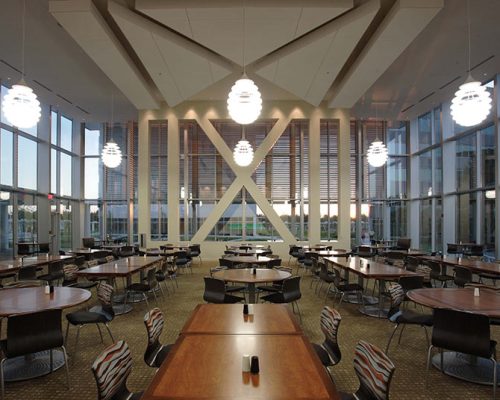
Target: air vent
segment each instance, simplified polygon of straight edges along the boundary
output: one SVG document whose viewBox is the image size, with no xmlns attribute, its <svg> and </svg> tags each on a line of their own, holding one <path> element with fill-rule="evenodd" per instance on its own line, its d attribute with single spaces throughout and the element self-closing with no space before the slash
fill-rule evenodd
<svg viewBox="0 0 500 400">
<path fill-rule="evenodd" d="M 420 103 L 430 97 L 434 94 L 435 94 L 435 92 L 431 92 L 431 93 L 425 96 L 418 101 L 418 103 Z"/>
<path fill-rule="evenodd" d="M 13 66 L 9 63 L 2 59 L 3 60 L 0 60 L 1 62 L 9 67 L 14 70 L 21 74 L 23 73 L 20 70 Z"/>
<path fill-rule="evenodd" d="M 439 90 L 441 90 L 448 86 L 449 85 L 461 78 L 460 74 L 459 76 L 457 76 L 443 85 L 444 86 L 439 87 Z"/>
<path fill-rule="evenodd" d="M 65 101 L 70 104 L 73 105 L 73 103 L 64 97 L 59 94 L 57 94 L 57 96 Z"/>
<path fill-rule="evenodd" d="M 495 55 L 491 55 L 482 61 L 472 67 L 471 67 L 470 71 L 472 71 L 489 61 L 495 57 Z"/>
<path fill-rule="evenodd" d="M 90 111 L 89 113 L 88 111 L 84 109 L 79 106 L 76 105 L 75 107 L 77 108 L 88 115 L 90 115 Z"/>
<path fill-rule="evenodd" d="M 33 82 L 37 83 L 37 84 L 45 89 L 50 92 L 52 92 L 52 90 L 48 87 L 40 82 L 36 80 L 33 80 Z"/>
<path fill-rule="evenodd" d="M 401 109 L 401 113 L 404 113 L 416 105 L 414 104 L 411 105 L 402 110 Z"/>
</svg>

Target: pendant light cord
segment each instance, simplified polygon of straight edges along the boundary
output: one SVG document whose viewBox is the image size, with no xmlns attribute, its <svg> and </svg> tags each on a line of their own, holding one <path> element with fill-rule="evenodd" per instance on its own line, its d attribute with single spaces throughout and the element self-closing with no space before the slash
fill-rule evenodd
<svg viewBox="0 0 500 400">
<path fill-rule="evenodd" d="M 246 66 L 245 49 L 246 29 L 246 17 L 245 0 L 243 0 L 243 74 L 246 75 Z"/>
<path fill-rule="evenodd" d="M 468 75 L 472 74 L 471 73 L 471 43 L 470 22 L 470 1 L 466 0 L 466 4 L 467 24 L 467 28 L 468 48 Z"/>
<path fill-rule="evenodd" d="M 26 0 L 23 0 L 22 22 L 22 54 L 21 75 L 21 80 L 24 81 L 25 71 L 25 35 L 26 37 L 25 30 L 25 24 L 26 4 Z"/>
</svg>

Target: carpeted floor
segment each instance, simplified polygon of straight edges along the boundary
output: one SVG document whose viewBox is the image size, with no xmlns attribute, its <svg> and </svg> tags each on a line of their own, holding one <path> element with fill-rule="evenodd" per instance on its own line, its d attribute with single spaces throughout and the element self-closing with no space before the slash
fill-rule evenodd
<svg viewBox="0 0 500 400">
<path fill-rule="evenodd" d="M 391 386 L 391 398 L 397 400 L 440 399 L 488 399 L 492 397 L 491 387 L 477 385 L 461 381 L 442 374 L 435 369 L 431 370 L 428 388 L 425 384 L 425 364 L 427 347 L 423 330 L 419 327 L 407 327 L 400 345 L 394 340 L 389 355 L 397 367 Z M 70 355 L 70 370 L 71 390 L 66 389 L 64 368 L 46 376 L 23 382 L 7 383 L 5 400 L 24 399 L 97 399 L 97 393 L 90 367 L 93 361 L 103 348 L 111 343 L 109 336 L 104 338 L 105 343 L 101 345 L 97 329 L 93 326 L 82 328 L 78 353 L 74 354 L 75 331 L 71 330 L 67 348 Z M 360 339 L 364 339 L 384 349 L 393 325 L 388 320 L 368 317 L 359 313 L 356 305 L 343 304 L 339 311 L 343 317 L 339 331 L 339 340 L 342 353 L 342 360 L 332 371 L 338 389 L 342 391 L 355 391 L 359 385 L 352 366 L 353 353 L 356 344 Z M 202 266 L 195 263 L 192 275 L 188 272 L 178 277 L 179 288 L 168 296 L 160 298 L 159 305 L 165 316 L 166 322 L 161 340 L 164 344 L 174 342 L 180 330 L 196 304 L 203 302 L 203 277 L 214 263 L 204 262 Z M 156 370 L 146 366 L 143 360 L 143 354 L 146 344 L 146 333 L 142 318 L 146 312 L 146 303 L 135 304 L 132 313 L 116 317 L 111 326 L 115 339 L 123 339 L 127 341 L 131 349 L 134 364 L 132 373 L 129 379 L 129 388 L 134 391 L 140 391 L 147 387 Z M 301 284 L 303 297 L 300 302 L 302 317 L 302 328 L 312 342 L 321 342 L 322 336 L 319 326 L 319 314 L 325 304 L 324 295 L 320 299 L 310 288 L 310 276 L 304 276 Z M 493 327 L 493 339 L 499 339 L 498 327 Z M 326 304 L 332 305 L 332 299 L 328 299 Z M 155 306 L 154 300 L 150 300 L 151 307 Z"/>
</svg>

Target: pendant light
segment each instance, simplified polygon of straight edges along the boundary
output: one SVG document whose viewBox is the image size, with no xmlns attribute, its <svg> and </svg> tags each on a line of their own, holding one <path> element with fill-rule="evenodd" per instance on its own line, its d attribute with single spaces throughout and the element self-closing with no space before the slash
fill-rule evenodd
<svg viewBox="0 0 500 400">
<path fill-rule="evenodd" d="M 461 126 L 470 127 L 478 124 L 485 120 L 489 114 L 492 100 L 489 93 L 484 86 L 480 82 L 473 79 L 470 72 L 471 56 L 470 22 L 469 7 L 469 1 L 467 0 L 467 28 L 468 50 L 468 76 L 464 84 L 461 85 L 456 93 L 451 106 L 451 114 L 454 121 Z"/>
<path fill-rule="evenodd" d="M 386 162 L 388 158 L 388 152 L 387 148 L 383 142 L 378 138 L 378 123 L 376 117 L 375 123 L 376 135 L 376 139 L 370 145 L 367 152 L 367 160 L 369 164 L 373 167 L 378 167 L 383 166 Z M 377 106 L 375 110 L 377 116 Z"/>
<path fill-rule="evenodd" d="M 25 24 L 26 2 L 23 0 L 22 23 L 22 56 L 21 79 L 19 83 L 12 86 L 4 97 L 2 103 L 3 111 L 7 120 L 12 125 L 24 129 L 31 128 L 37 124 L 41 116 L 41 107 L 36 95 L 31 88 L 27 86 L 24 79 L 25 73 Z"/>
<path fill-rule="evenodd" d="M 237 165 L 244 167 L 250 165 L 253 160 L 254 155 L 252 146 L 245 138 L 245 128 L 246 127 L 242 126 L 242 139 L 237 143 L 233 152 L 233 158 Z"/>
<path fill-rule="evenodd" d="M 252 80 L 248 78 L 245 72 L 245 36 L 246 20 L 245 5 L 243 2 L 243 74 L 241 78 L 237 80 L 232 87 L 227 100 L 227 106 L 230 117 L 236 122 L 240 124 L 249 124 L 254 122 L 260 115 L 262 108 L 262 101 L 260 92 L 257 86 Z"/>
<path fill-rule="evenodd" d="M 112 138 L 114 126 L 114 97 L 112 94 L 111 109 L 111 119 L 110 128 L 111 132 L 109 136 L 110 136 L 110 140 L 106 143 L 102 151 L 101 156 L 102 160 L 104 164 L 107 168 L 114 168 L 118 167 L 121 163 L 122 159 L 122 154 L 120 149 L 118 145 Z"/>
</svg>

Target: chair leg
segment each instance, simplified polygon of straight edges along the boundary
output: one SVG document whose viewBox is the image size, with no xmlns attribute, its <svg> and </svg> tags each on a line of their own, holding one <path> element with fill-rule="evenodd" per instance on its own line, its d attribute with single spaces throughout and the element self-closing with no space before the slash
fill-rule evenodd
<svg viewBox="0 0 500 400">
<path fill-rule="evenodd" d="M 65 363 L 66 375 L 67 387 L 69 391 L 70 388 L 69 372 L 68 359 L 66 349 L 64 346 L 61 346 L 61 350 L 62 348 Z"/>
<path fill-rule="evenodd" d="M 428 377 L 430 366 L 431 360 L 432 350 L 434 346 L 432 345 L 430 345 L 428 350 L 426 371 L 425 382 L 427 388 L 428 386 Z"/>
<path fill-rule="evenodd" d="M 68 343 L 69 327 L 70 324 L 68 320 L 67 323 L 67 324 L 65 336 L 65 341 L 64 341 L 67 346 Z"/>
<path fill-rule="evenodd" d="M 388 352 L 389 350 L 390 344 L 399 326 L 397 323 L 393 330 L 386 346 L 385 352 L 388 356 Z"/>
<path fill-rule="evenodd" d="M 148 311 L 150 309 L 149 306 L 149 304 L 146 293 L 143 292 L 143 296 L 145 300 L 147 307 Z"/>
<path fill-rule="evenodd" d="M 102 332 L 100 328 L 99 323 L 96 323 L 96 325 L 98 329 L 101 341 L 102 344 L 103 342 L 103 337 Z"/>
<path fill-rule="evenodd" d="M 104 324 L 106 328 L 113 343 L 115 343 L 115 341 L 109 326 L 108 323 L 106 323 Z"/>
<path fill-rule="evenodd" d="M 491 360 L 493 364 L 493 400 L 495 400 L 496 396 L 497 380 L 497 363 L 495 357 L 491 357 Z"/>
<path fill-rule="evenodd" d="M 406 326 L 406 324 L 403 324 L 402 329 L 401 329 L 398 341 L 398 345 L 400 344 L 402 335 L 404 330 Z"/>
<path fill-rule="evenodd" d="M 5 386 L 4 379 L 4 364 L 7 359 L 5 358 L 3 358 L 0 362 L 0 378 L 1 394 L 3 399 L 5 396 L 5 389 L 4 384 Z"/>
<path fill-rule="evenodd" d="M 50 349 L 49 352 L 49 357 L 50 371 L 52 374 L 53 370 L 53 349 Z"/>
<path fill-rule="evenodd" d="M 79 338 L 80 333 L 81 325 L 78 325 L 77 328 L 77 332 L 75 344 L 73 356 L 73 363 L 76 357 L 78 344 Z"/>
</svg>

